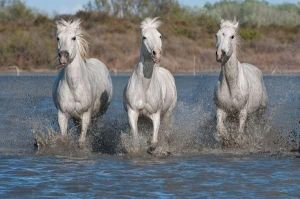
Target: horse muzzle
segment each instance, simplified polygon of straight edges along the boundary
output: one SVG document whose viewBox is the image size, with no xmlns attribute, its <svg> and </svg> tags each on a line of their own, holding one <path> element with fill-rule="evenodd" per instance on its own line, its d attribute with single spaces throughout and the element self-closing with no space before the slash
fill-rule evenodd
<svg viewBox="0 0 300 199">
<path fill-rule="evenodd" d="M 69 53 L 66 51 L 60 51 L 58 54 L 59 58 L 59 62 L 61 65 L 65 65 L 69 63 L 70 58 L 69 57 Z"/>
<path fill-rule="evenodd" d="M 218 51 L 220 50 L 216 51 L 216 61 L 219 62 L 223 62 L 223 61 L 226 56 L 226 55 L 225 51 Z"/>
<path fill-rule="evenodd" d="M 161 52 L 158 50 L 153 50 L 152 55 L 152 61 L 156 64 L 160 63 L 161 57 Z"/>
</svg>

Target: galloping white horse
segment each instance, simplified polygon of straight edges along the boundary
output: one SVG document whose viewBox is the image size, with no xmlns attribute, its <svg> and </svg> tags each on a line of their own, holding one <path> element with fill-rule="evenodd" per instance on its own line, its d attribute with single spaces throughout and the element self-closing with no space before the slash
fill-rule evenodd
<svg viewBox="0 0 300 199">
<path fill-rule="evenodd" d="M 264 85 L 262 72 L 258 68 L 253 65 L 245 63 L 240 63 L 237 58 L 237 38 L 238 22 L 234 21 L 235 22 L 221 20 L 220 30 L 216 34 L 217 43 L 216 44 L 217 49 L 216 56 L 217 61 L 221 63 L 221 70 L 215 92 L 215 101 L 217 108 L 217 130 L 216 139 L 225 142 L 225 143 L 229 141 L 229 136 L 224 124 L 226 117 L 230 114 L 239 118 L 239 134 L 237 138 L 238 143 L 242 141 L 246 119 L 249 114 L 265 108 L 267 104 L 267 95 L 265 85 Z"/>
<path fill-rule="evenodd" d="M 81 133 L 79 143 L 81 145 L 85 144 L 86 138 L 86 134 L 92 118 L 104 113 L 107 109 L 112 99 L 112 84 L 110 75 L 108 69 L 103 63 L 96 59 L 87 59 L 88 44 L 84 38 L 83 32 L 80 26 L 81 20 L 67 21 L 62 19 L 56 22 L 57 28 L 57 41 L 58 45 L 57 50 L 60 64 L 65 67 L 60 72 L 55 82 L 53 89 L 53 98 L 55 105 L 58 110 L 58 121 L 61 132 L 63 136 L 67 136 L 68 119 L 81 120 Z"/>
<path fill-rule="evenodd" d="M 162 37 L 157 29 L 161 23 L 157 18 L 152 19 L 147 17 L 141 24 L 141 42 L 140 59 L 134 70 L 124 91 L 124 106 L 128 113 L 129 121 L 135 144 L 138 142 L 138 129 L 137 124 L 139 115 L 145 116 L 151 119 L 153 123 L 153 135 L 151 145 L 148 150 L 149 153 L 153 152 L 157 145 L 158 139 L 158 135 L 161 119 L 165 122 L 169 122 L 172 113 L 177 101 L 177 93 L 174 79 L 171 73 L 167 70 L 159 66 L 161 57 L 162 43 Z"/>
</svg>

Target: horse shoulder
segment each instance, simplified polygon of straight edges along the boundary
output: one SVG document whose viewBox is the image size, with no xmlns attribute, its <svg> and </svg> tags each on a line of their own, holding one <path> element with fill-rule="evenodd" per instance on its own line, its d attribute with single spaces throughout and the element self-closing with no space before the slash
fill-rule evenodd
<svg viewBox="0 0 300 199">
<path fill-rule="evenodd" d="M 62 80 L 64 74 L 63 70 L 65 69 L 62 69 L 59 73 L 57 77 L 55 79 L 52 89 L 52 95 L 56 108 L 58 108 L 58 97 L 59 93 L 57 92 L 61 92 L 59 90 L 59 85 Z"/>
<path fill-rule="evenodd" d="M 136 76 L 136 71 L 134 71 L 131 76 L 125 88 L 126 89 L 124 98 L 126 99 L 126 104 L 132 108 L 137 110 L 143 108 L 145 103 L 145 94 L 142 88 L 141 87 L 141 82 L 140 84 L 137 74 Z"/>
<path fill-rule="evenodd" d="M 61 77 L 60 75 L 54 85 L 53 97 L 54 101 L 56 107 L 63 112 L 68 112 L 72 111 L 75 107 L 75 102 L 74 97 L 70 89 L 67 84 L 66 79 L 65 81 L 64 77 L 60 78 Z"/>
<path fill-rule="evenodd" d="M 219 75 L 217 83 L 215 87 L 214 94 L 214 100 L 218 107 L 219 106 L 223 106 L 224 103 L 230 100 L 229 88 L 227 83 L 224 77 L 222 69 Z"/>
</svg>

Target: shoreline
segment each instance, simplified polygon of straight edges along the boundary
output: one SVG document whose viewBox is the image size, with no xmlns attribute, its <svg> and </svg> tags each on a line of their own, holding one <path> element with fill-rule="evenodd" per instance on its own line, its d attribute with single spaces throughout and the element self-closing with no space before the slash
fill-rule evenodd
<svg viewBox="0 0 300 199">
<path fill-rule="evenodd" d="M 59 73 L 56 71 L 24 71 L 17 73 L 13 71 L 0 71 L 0 76 L 55 76 Z M 209 75 L 218 75 L 219 73 L 219 71 L 203 71 L 199 72 L 195 72 L 197 73 L 191 72 L 179 72 L 171 73 L 175 76 L 190 76 Z M 263 75 L 266 76 L 300 76 L 300 71 L 282 71 L 274 73 L 270 72 L 263 72 Z M 128 71 L 115 73 L 111 71 L 110 72 L 111 76 L 130 76 L 131 72 L 126 72 Z"/>
<path fill-rule="evenodd" d="M 31 75 L 57 75 L 59 70 L 38 69 L 30 70 L 15 70 L 9 69 L 5 68 L 7 69 L 0 69 L 0 74 L 1 76 L 10 75 L 22 76 Z M 180 71 L 172 72 L 171 70 L 171 73 L 177 76 L 184 75 L 190 76 L 203 75 L 212 75 L 219 74 L 220 70 L 204 70 L 200 71 Z M 298 70 L 293 70 L 273 71 L 262 71 L 264 75 L 270 76 L 273 75 L 300 75 L 300 69 L 296 69 Z M 124 70 L 116 72 L 117 71 L 111 70 L 110 69 L 110 73 L 112 76 L 125 75 L 130 75 L 132 71 L 130 70 Z"/>
</svg>

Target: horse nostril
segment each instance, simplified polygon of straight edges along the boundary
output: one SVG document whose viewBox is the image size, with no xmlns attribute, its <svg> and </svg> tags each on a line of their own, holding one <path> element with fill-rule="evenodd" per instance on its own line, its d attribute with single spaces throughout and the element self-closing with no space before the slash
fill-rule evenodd
<svg viewBox="0 0 300 199">
<path fill-rule="evenodd" d="M 226 53 L 223 49 L 222 51 L 221 49 L 222 55 L 226 55 Z"/>
<path fill-rule="evenodd" d="M 153 52 L 152 52 L 155 57 L 156 53 L 153 49 Z"/>
<path fill-rule="evenodd" d="M 58 55 L 60 59 L 63 55 L 65 58 L 69 58 L 69 53 L 66 51 L 60 51 L 58 54 Z"/>
</svg>

